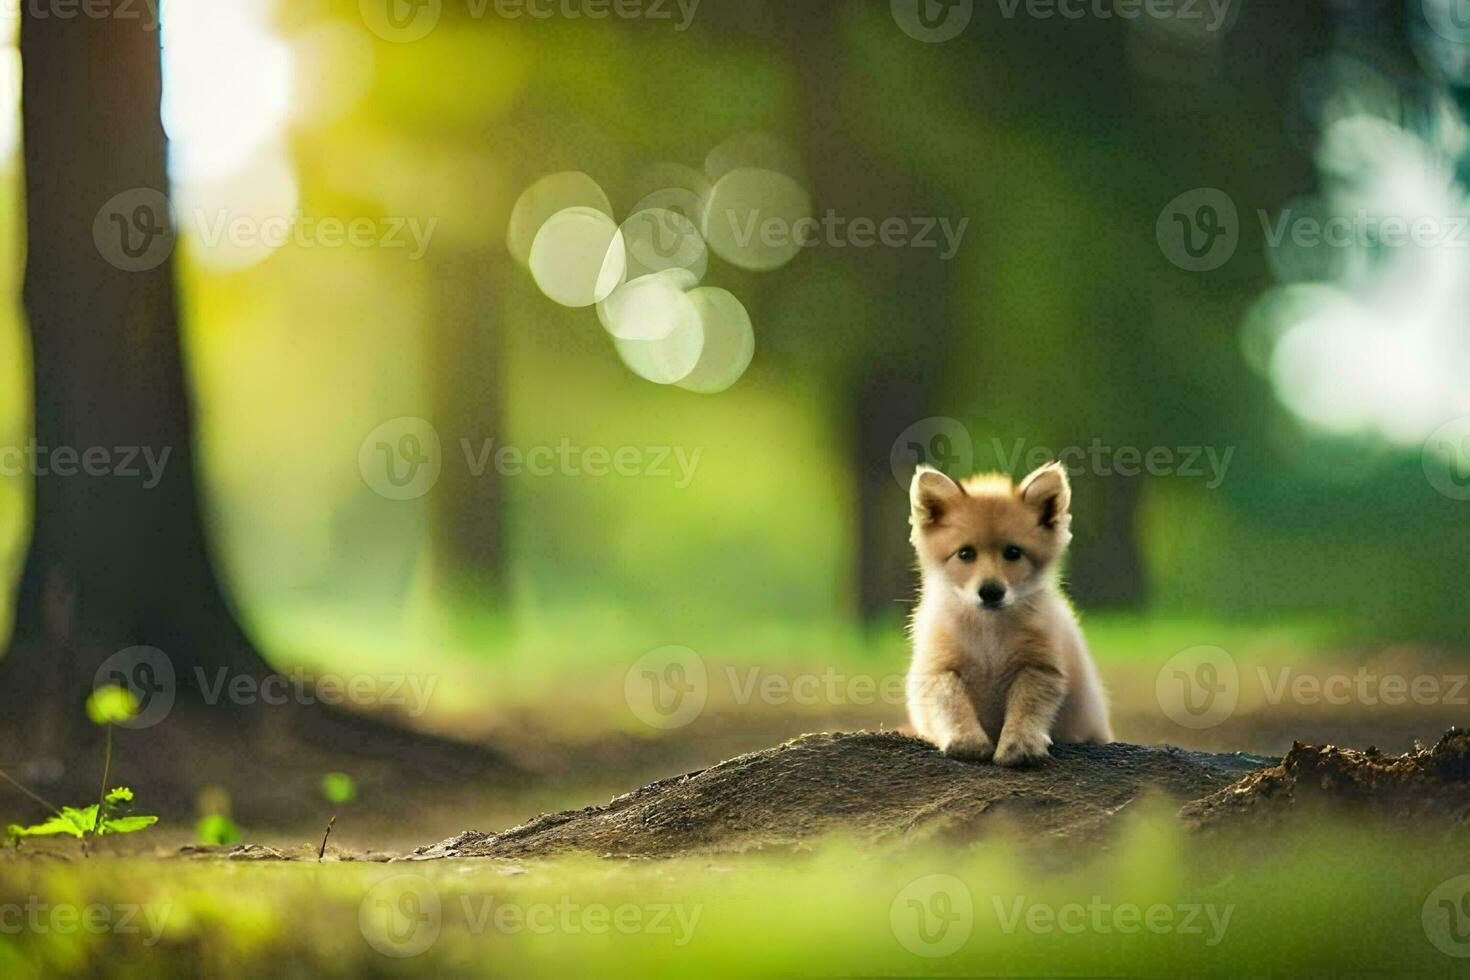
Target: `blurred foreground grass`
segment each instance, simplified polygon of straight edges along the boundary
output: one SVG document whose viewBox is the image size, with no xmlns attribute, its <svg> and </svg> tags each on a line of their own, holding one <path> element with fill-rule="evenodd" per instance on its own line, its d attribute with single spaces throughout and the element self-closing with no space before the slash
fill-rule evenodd
<svg viewBox="0 0 1470 980">
<path fill-rule="evenodd" d="M 57 973 L 128 976 L 272 975 L 695 976 L 856 976 L 1449 975 L 1470 951 L 1465 914 L 1469 899 L 1470 843 L 1460 837 L 1387 836 L 1364 827 L 1318 827 L 1238 842 L 1190 837 L 1158 808 L 1137 815 L 1120 839 L 1107 849 L 1025 856 L 1005 839 L 885 857 L 835 841 L 813 854 L 640 862 L 565 860 L 517 865 L 482 860 L 415 864 L 223 862 L 140 858 L 0 861 L 0 971 L 12 978 Z"/>
</svg>

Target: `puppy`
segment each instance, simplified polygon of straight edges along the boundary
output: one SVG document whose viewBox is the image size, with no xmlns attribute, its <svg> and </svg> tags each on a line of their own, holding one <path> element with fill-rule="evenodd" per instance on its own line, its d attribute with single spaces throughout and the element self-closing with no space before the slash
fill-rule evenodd
<svg viewBox="0 0 1470 980">
<path fill-rule="evenodd" d="M 910 626 L 914 652 L 907 683 L 908 717 L 919 735 L 950 756 L 1018 767 L 1047 759 L 1052 742 L 1112 742 L 1104 693 L 1072 608 L 1058 585 L 1056 567 L 1070 539 L 1070 488 L 1064 467 L 1054 462 L 1033 472 L 1017 486 L 1005 475 L 980 474 L 961 483 L 930 467 L 920 466 L 911 483 L 911 536 L 922 575 L 921 597 Z"/>
</svg>

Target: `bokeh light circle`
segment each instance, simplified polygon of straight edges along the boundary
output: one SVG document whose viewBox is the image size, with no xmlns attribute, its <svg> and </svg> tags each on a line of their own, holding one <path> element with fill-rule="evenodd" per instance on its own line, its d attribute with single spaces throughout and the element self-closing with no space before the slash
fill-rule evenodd
<svg viewBox="0 0 1470 980">
<path fill-rule="evenodd" d="M 702 394 L 716 394 L 727 390 L 740 380 L 750 365 L 755 351 L 755 337 L 750 316 L 739 299 L 726 290 L 715 287 L 700 287 L 689 292 L 688 296 L 699 316 L 703 334 L 703 348 L 696 366 L 688 375 L 678 382 L 679 387 Z"/>
<path fill-rule="evenodd" d="M 698 312 L 686 294 L 697 282 L 688 270 L 672 269 L 639 277 L 620 286 L 598 305 L 598 317 L 603 326 L 614 338 L 628 340 L 657 340 L 667 337 L 692 319 L 698 320 Z"/>
<path fill-rule="evenodd" d="M 547 297 L 564 306 L 576 308 L 591 306 L 602 301 L 621 284 L 626 273 L 627 257 L 622 235 L 616 223 L 605 213 L 590 207 L 572 207 L 558 212 L 548 219 L 536 235 L 530 252 L 529 265 L 534 280 Z"/>
<path fill-rule="evenodd" d="M 682 269 L 691 273 L 696 282 L 703 279 L 708 267 L 708 247 L 693 221 L 676 211 L 654 207 L 637 211 L 622 224 L 622 232 L 628 257 L 628 279 L 674 269 Z"/>
<path fill-rule="evenodd" d="M 544 225 L 557 213 L 572 208 L 591 208 L 612 218 L 613 210 L 606 194 L 593 178 L 581 171 L 567 171 L 548 175 L 538 180 L 522 193 L 513 208 L 507 229 L 507 246 L 514 259 L 523 266 L 529 265 L 530 255 L 536 236 Z"/>
<path fill-rule="evenodd" d="M 789 263 L 814 233 L 811 199 L 807 192 L 796 180 L 782 173 L 758 168 L 738 168 L 724 175 L 711 190 L 703 212 L 701 226 L 709 247 L 726 262 L 751 271 L 770 271 Z"/>
</svg>

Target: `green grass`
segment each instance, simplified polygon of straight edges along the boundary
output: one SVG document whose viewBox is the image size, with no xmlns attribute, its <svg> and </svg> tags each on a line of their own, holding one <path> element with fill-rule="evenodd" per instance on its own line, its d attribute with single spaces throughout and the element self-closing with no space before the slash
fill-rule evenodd
<svg viewBox="0 0 1470 980">
<path fill-rule="evenodd" d="M 25 905 L 105 909 L 111 923 L 133 906 L 136 932 L 9 928 L 0 937 L 0 970 L 17 977 L 59 972 L 125 976 L 232 974 L 567 976 L 1115 976 L 1320 974 L 1446 975 L 1462 964 L 1433 943 L 1431 931 L 1452 951 L 1470 953 L 1423 914 L 1443 915 L 1436 887 L 1470 868 L 1470 845 L 1463 840 L 1430 842 L 1340 827 L 1230 845 L 1188 837 L 1159 812 L 1138 817 L 1112 850 L 1038 871 L 1002 841 L 885 857 L 839 842 L 800 856 L 630 862 L 567 860 L 513 866 L 485 861 L 415 864 L 259 864 L 131 859 L 0 863 L 0 888 L 11 925 Z"/>
</svg>

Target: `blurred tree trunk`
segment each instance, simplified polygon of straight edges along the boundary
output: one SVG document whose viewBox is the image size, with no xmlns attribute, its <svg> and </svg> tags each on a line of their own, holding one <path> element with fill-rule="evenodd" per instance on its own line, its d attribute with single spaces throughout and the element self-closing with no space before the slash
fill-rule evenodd
<svg viewBox="0 0 1470 980">
<path fill-rule="evenodd" d="M 249 744 L 268 732 L 287 731 L 315 749 L 373 758 L 394 765 L 401 778 L 464 778 L 511 771 L 497 753 L 404 729 L 393 723 L 311 699 L 270 711 L 217 696 L 206 703 L 201 685 L 272 673 L 235 617 L 211 559 L 201 503 L 192 408 L 187 383 L 172 262 L 167 249 L 149 269 L 124 271 L 160 228 L 172 234 L 165 206 L 148 207 L 148 194 L 167 190 L 159 38 L 140 18 L 97 16 L 62 19 L 27 4 L 21 28 L 23 123 L 28 249 L 23 291 L 34 361 L 35 444 L 50 448 L 107 449 L 119 467 L 134 449 L 169 454 L 157 483 L 139 477 L 36 474 L 32 539 L 21 576 L 12 646 L 0 664 L 0 720 L 17 734 L 11 750 L 26 755 L 36 782 L 76 784 L 80 771 L 67 771 L 59 761 L 100 730 L 86 722 L 82 706 L 108 656 L 131 646 L 155 646 L 170 659 L 181 708 L 170 720 L 185 727 L 170 754 L 151 760 L 157 782 L 173 779 L 192 795 L 187 752 L 211 753 L 219 747 L 218 709 L 233 710 L 232 744 Z M 187 734 L 189 724 L 205 725 L 206 739 Z"/>
<path fill-rule="evenodd" d="M 152 268 L 127 272 L 128 254 L 158 240 L 159 228 L 171 240 L 169 217 L 157 192 L 167 192 L 165 139 L 160 118 L 161 77 L 159 39 L 142 18 L 92 17 L 61 19 L 26 5 L 21 26 L 27 253 L 23 292 L 34 362 L 34 426 L 36 445 L 50 451 L 36 468 L 32 538 L 19 585 L 13 646 L 0 667 L 0 691 L 7 719 L 48 741 L 65 738 L 104 658 L 133 644 L 158 647 L 172 660 L 182 693 L 195 681 L 194 667 L 259 675 L 266 671 L 224 597 L 209 553 L 199 500 L 192 411 L 185 379 L 172 260 L 166 256 Z M 49 470 L 50 453 L 63 449 L 83 453 L 106 450 L 113 467 L 135 466 L 143 475 L 61 475 Z M 143 451 L 166 463 L 155 487 L 149 478 Z"/>
<path fill-rule="evenodd" d="M 503 351 L 494 306 L 501 284 L 489 246 L 450 240 L 428 250 L 430 299 L 429 356 L 436 424 L 448 423 L 452 430 L 440 432 L 446 464 L 432 499 L 431 526 L 433 571 L 441 598 L 449 603 L 447 622 L 457 635 L 458 610 L 475 607 L 497 610 L 504 601 L 506 585 L 503 483 L 495 467 L 495 453 L 505 441 L 501 405 Z M 477 469 L 482 462 L 485 468 L 476 474 L 464 454 L 462 440 L 467 441 Z M 472 640 L 472 632 L 455 640 Z M 486 440 L 493 440 L 486 455 Z"/>
<path fill-rule="evenodd" d="M 885 618 L 906 613 L 917 595 L 914 557 L 908 541 L 907 488 L 893 477 L 891 461 L 895 440 L 909 426 L 931 415 L 948 372 L 955 329 L 948 306 L 949 280 L 946 270 L 937 268 L 931 252 L 913 249 L 877 249 L 851 258 L 866 263 L 860 271 L 886 296 L 876 336 L 845 339 L 863 346 L 846 358 L 854 375 L 844 389 L 850 401 L 844 416 L 850 429 L 845 438 L 857 487 L 855 541 L 857 608 L 864 625 L 880 625 Z M 916 217 L 943 213 L 921 180 L 896 180 L 891 167 L 874 159 L 843 98 L 854 90 L 843 75 L 854 68 L 841 42 L 847 33 L 839 22 L 845 6 L 830 0 L 805 0 L 781 8 L 781 29 L 793 44 L 792 58 L 799 72 L 815 213 L 820 217 L 830 209 L 847 218 Z M 888 328 L 895 324 L 923 324 L 923 333 Z"/>
<path fill-rule="evenodd" d="M 1086 529 L 1078 529 L 1070 554 L 1067 577 L 1070 594 L 1086 609 L 1112 608 L 1117 609 L 1141 608 L 1147 597 L 1146 568 L 1140 545 L 1139 515 L 1143 485 L 1141 477 L 1126 477 L 1115 475 L 1104 477 L 1091 476 L 1075 488 L 1077 499 L 1072 508 Z"/>
</svg>

